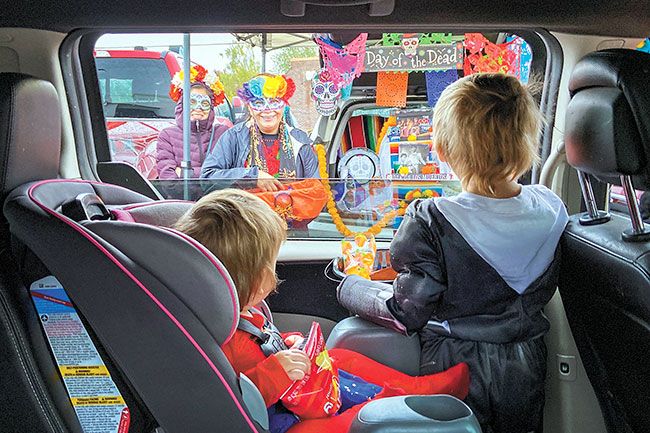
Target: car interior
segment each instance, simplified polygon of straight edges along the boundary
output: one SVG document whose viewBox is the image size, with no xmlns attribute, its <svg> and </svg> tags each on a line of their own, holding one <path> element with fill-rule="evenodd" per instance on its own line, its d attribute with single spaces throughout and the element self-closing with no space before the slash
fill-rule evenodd
<svg viewBox="0 0 650 433">
<path fill-rule="evenodd" d="M 131 164 L 111 160 L 100 82 L 93 50 L 102 34 L 235 32 L 328 33 L 346 43 L 361 30 L 369 33 L 438 31 L 460 34 L 479 31 L 496 42 L 503 33 L 523 36 L 534 52 L 531 71 L 543 83 L 536 97 L 546 121 L 540 144 L 542 165 L 527 175 L 524 182 L 545 184 L 563 199 L 571 219 L 561 240 L 561 274 L 557 292 L 544 310 L 552 326 L 545 338 L 548 349 L 544 433 L 640 433 L 650 431 L 650 238 L 650 229 L 641 219 L 634 189 L 650 190 L 650 53 L 635 49 L 650 34 L 650 3 L 640 0 L 619 3 L 578 1 L 518 2 L 427 2 L 412 0 L 306 0 L 159 2 L 90 2 L 74 1 L 4 2 L 0 22 L 0 319 L 0 432 L 117 432 L 121 433 L 266 432 L 270 427 L 260 393 L 248 378 L 236 375 L 220 346 L 234 334 L 239 318 L 236 288 L 225 267 L 203 245 L 171 227 L 193 203 L 144 177 Z M 341 237 L 297 234 L 284 243 L 278 261 L 279 292 L 268 299 L 269 314 L 278 328 L 308 331 L 313 320 L 321 324 L 329 347 L 349 348 L 408 374 L 418 374 L 420 345 L 417 336 L 407 337 L 354 316 L 337 301 L 337 279 L 332 277 L 332 261 L 340 255 Z M 52 348 L 52 336 L 45 333 L 48 319 L 29 292 L 52 283 L 48 276 L 57 277 L 79 318 L 72 325 L 90 340 L 122 402 L 110 416 L 129 419 L 118 431 L 99 426 L 104 421 L 91 400 L 85 406 L 70 399 L 65 363 Z M 477 432 L 469 412 L 437 396 L 396 400 L 391 407 L 368 403 L 364 422 L 355 424 L 350 432 Z M 376 77 L 366 73 L 354 85 L 351 96 L 332 116 L 320 116 L 311 135 L 327 146 L 329 175 L 336 178 L 351 119 L 382 126 L 374 105 Z M 410 108 L 427 105 L 423 84 L 413 80 L 407 94 Z M 609 208 L 609 185 L 622 186 L 628 207 Z M 377 237 L 379 249 L 389 248 L 392 229 Z M 74 332 L 56 337 L 67 344 L 86 344 L 72 339 Z"/>
</svg>

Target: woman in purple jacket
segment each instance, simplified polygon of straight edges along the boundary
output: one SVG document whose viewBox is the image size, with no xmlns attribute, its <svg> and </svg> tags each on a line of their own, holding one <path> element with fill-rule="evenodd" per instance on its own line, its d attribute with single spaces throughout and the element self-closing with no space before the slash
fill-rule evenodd
<svg viewBox="0 0 650 433">
<path fill-rule="evenodd" d="M 190 177 L 198 178 L 205 158 L 219 138 L 231 125 L 215 123 L 214 107 L 222 102 L 224 98 L 223 88 L 218 79 L 204 76 L 202 67 L 194 66 L 192 68 L 197 69 L 196 76 L 193 72 L 190 94 L 190 155 L 189 160 L 192 171 Z M 170 92 L 172 99 L 178 102 L 175 111 L 175 117 L 176 125 L 164 129 L 160 132 L 158 137 L 156 158 L 159 178 L 165 180 L 183 178 L 181 163 L 183 159 L 183 105 L 181 96 L 182 76 L 178 72 L 172 80 L 172 88 Z"/>
</svg>

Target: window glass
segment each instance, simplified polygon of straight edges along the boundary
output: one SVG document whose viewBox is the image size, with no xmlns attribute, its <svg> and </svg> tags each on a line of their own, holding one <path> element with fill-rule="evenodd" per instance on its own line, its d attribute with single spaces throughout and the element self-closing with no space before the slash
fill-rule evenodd
<svg viewBox="0 0 650 433">
<path fill-rule="evenodd" d="M 96 63 L 105 115 L 109 117 L 122 118 L 173 118 L 175 104 L 168 95 L 171 74 L 162 58 L 109 57 L 96 57 Z M 135 50 L 127 54 L 134 56 L 140 53 Z M 106 55 L 110 55 L 110 51 L 105 51 Z"/>
<path fill-rule="evenodd" d="M 345 229 L 355 232 L 373 229 L 379 239 L 391 239 L 401 220 L 399 214 L 413 199 L 453 195 L 460 192 L 460 183 L 448 165 L 439 160 L 431 144 L 431 116 L 436 97 L 446 85 L 478 68 L 505 68 L 524 82 L 528 81 L 534 56 L 525 40 L 508 33 L 478 34 L 421 33 L 417 34 L 381 33 L 358 36 L 328 34 L 239 33 L 235 34 L 191 34 L 190 55 L 193 77 L 199 76 L 213 95 L 223 95 L 212 100 L 213 108 L 200 117 L 192 113 L 189 155 L 183 150 L 182 81 L 177 76 L 184 63 L 183 34 L 104 35 L 95 46 L 95 57 L 112 159 L 132 163 L 166 198 L 195 200 L 215 189 L 231 187 L 253 190 L 289 222 L 291 238 L 341 238 Z M 385 102 L 387 96 L 377 84 L 388 77 L 391 87 L 398 77 L 407 76 L 402 85 L 406 101 Z M 339 81 L 322 73 L 321 65 L 345 46 L 349 57 L 336 60 L 344 78 Z M 265 194 L 257 177 L 250 175 L 252 168 L 275 173 L 282 190 Z M 262 77 L 258 88 L 274 94 L 259 101 L 249 80 L 263 72 L 283 79 Z M 283 127 L 265 134 L 262 126 L 272 112 L 278 113 Z M 290 100 L 283 100 L 281 94 L 289 83 L 296 88 Z M 352 81 L 344 75 L 355 67 L 364 71 Z M 237 93 L 246 81 L 253 93 Z M 323 143 L 323 155 L 317 155 L 315 142 Z M 233 163 L 224 171 L 222 162 Z M 399 75 L 386 75 L 386 71 L 403 73 Z M 297 178 L 289 179 L 283 174 L 294 174 Z"/>
</svg>

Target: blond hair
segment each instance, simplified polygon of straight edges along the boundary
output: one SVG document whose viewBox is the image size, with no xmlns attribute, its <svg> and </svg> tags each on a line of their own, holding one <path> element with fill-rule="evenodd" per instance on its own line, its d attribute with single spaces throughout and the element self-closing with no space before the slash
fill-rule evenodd
<svg viewBox="0 0 650 433">
<path fill-rule="evenodd" d="M 490 195 L 495 193 L 493 185 L 498 182 L 516 180 L 533 166 L 539 162 L 538 147 L 543 119 L 536 102 L 528 89 L 515 78 L 504 74 L 485 74 L 472 75 L 462 78 L 445 89 L 435 107 L 433 117 L 433 143 L 436 149 L 442 151 L 453 170 L 460 177 L 463 188 L 472 183 L 480 194 Z"/>
<path fill-rule="evenodd" d="M 257 289 L 265 271 L 274 272 L 273 261 L 277 256 L 280 246 L 286 238 L 286 223 L 264 201 L 250 193 L 236 189 L 225 189 L 213 192 L 203 197 L 175 224 L 175 228 L 197 240 L 207 248 L 224 264 L 237 288 L 240 308 L 246 307 Z"/>
</svg>

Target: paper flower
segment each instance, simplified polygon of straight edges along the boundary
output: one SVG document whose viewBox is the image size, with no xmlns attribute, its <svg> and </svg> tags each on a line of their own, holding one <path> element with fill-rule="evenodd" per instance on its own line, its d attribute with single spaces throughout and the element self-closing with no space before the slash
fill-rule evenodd
<svg viewBox="0 0 650 433">
<path fill-rule="evenodd" d="M 250 91 L 255 98 L 263 98 L 264 96 L 263 92 L 264 84 L 264 79 L 261 77 L 255 77 L 248 82 Z"/>
<path fill-rule="evenodd" d="M 268 77 L 264 82 L 262 90 L 264 98 L 272 98 L 277 97 L 284 94 L 284 91 L 286 91 L 286 83 L 284 79 L 280 76 L 275 76 L 271 77 Z M 279 91 L 282 89 L 282 92 Z"/>
<path fill-rule="evenodd" d="M 237 93 L 243 99 L 247 102 L 251 102 L 253 99 L 268 98 L 266 99 L 277 98 L 282 99 L 287 105 L 289 100 L 293 95 L 295 91 L 295 84 L 292 79 L 283 75 L 261 74 L 244 83 Z"/>
<path fill-rule="evenodd" d="M 224 87 L 215 73 L 208 74 L 208 71 L 200 65 L 192 65 L 190 69 L 190 84 L 201 83 L 211 90 L 212 94 L 212 105 L 216 106 L 220 104 L 224 101 L 225 97 Z M 171 81 L 169 96 L 174 102 L 178 102 L 181 98 L 184 79 L 184 71 L 180 70 L 174 75 Z"/>
</svg>

